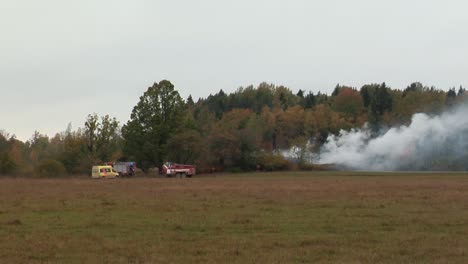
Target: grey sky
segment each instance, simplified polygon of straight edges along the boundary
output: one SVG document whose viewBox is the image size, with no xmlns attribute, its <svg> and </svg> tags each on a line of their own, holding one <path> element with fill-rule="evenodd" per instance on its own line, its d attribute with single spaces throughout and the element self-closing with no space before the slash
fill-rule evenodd
<svg viewBox="0 0 468 264">
<path fill-rule="evenodd" d="M 265 81 L 285 85 L 296 91 L 300 89 L 314 91 L 330 92 L 337 83 L 360 87 L 363 83 L 384 82 L 395 88 L 403 88 L 415 80 L 444 89 L 468 84 L 468 2 L 460 0 L 405 0 L 384 1 L 374 0 L 295 0 L 283 1 L 267 0 L 197 0 L 146 1 L 142 0 L 67 0 L 0 0 L 0 128 L 17 135 L 18 139 L 27 140 L 36 129 L 51 136 L 65 129 L 70 121 L 74 128 L 82 127 L 87 114 L 94 112 L 118 117 L 122 124 L 128 120 L 131 110 L 142 94 L 153 82 L 165 79 L 171 80 L 184 98 L 191 94 L 196 98 L 205 97 L 222 89 L 231 93 L 238 87 Z"/>
</svg>

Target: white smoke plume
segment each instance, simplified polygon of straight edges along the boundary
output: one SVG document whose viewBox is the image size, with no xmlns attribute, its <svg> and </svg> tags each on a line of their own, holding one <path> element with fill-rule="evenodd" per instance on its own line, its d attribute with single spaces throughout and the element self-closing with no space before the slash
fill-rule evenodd
<svg viewBox="0 0 468 264">
<path fill-rule="evenodd" d="M 468 170 L 468 107 L 465 105 L 437 116 L 430 116 L 426 114 L 418 113 L 413 116 L 410 125 L 392 128 L 377 137 L 372 135 L 371 130 L 366 127 L 349 131 L 341 131 L 338 136 L 330 136 L 313 162 L 323 164 L 334 164 L 345 169 L 375 171 L 418 170 Z"/>
</svg>

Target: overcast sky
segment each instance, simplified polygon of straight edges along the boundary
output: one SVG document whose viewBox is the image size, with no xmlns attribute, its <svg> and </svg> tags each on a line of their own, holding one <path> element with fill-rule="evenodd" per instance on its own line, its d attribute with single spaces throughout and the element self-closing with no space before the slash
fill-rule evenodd
<svg viewBox="0 0 468 264">
<path fill-rule="evenodd" d="M 220 90 L 231 92 L 241 86 L 256 85 L 264 81 L 288 86 L 294 91 L 299 90 L 330 92 L 337 83 L 359 87 L 365 83 L 384 82 L 394 88 L 404 88 L 414 80 L 443 89 L 468 84 L 468 2 L 460 0 L 280 0 L 166 0 L 40 0 L 0 0 L 0 128 L 24 140 L 29 139 L 35 130 L 50 136 L 65 130 L 70 121 L 74 129 L 82 127 L 88 113 L 116 116 L 122 125 L 128 120 L 132 109 L 146 88 L 163 79 L 171 80 L 184 98 L 191 94 L 196 98 L 205 97 Z"/>
</svg>

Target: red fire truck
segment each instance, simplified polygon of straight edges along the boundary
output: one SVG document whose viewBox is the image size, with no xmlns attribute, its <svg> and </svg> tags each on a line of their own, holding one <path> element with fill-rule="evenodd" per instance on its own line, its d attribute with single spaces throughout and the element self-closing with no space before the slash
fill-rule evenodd
<svg viewBox="0 0 468 264">
<path fill-rule="evenodd" d="M 195 175 L 196 173 L 196 169 L 194 165 L 176 164 L 171 162 L 167 162 L 163 165 L 162 170 L 162 174 L 167 177 L 175 177 L 180 178 L 191 177 Z"/>
</svg>

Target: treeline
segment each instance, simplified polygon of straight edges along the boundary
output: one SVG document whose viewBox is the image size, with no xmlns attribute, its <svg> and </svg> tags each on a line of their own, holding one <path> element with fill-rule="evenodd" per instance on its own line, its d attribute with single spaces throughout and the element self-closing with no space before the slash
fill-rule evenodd
<svg viewBox="0 0 468 264">
<path fill-rule="evenodd" d="M 0 133 L 0 175 L 25 175 L 48 176 L 88 174 L 92 165 L 110 161 L 136 161 L 138 166 L 146 172 L 153 168 L 159 168 L 164 161 L 195 164 L 201 172 L 217 171 L 284 170 L 292 166 L 309 167 L 299 158 L 297 164 L 292 164 L 281 155 L 281 151 L 297 146 L 308 146 L 311 151 L 318 151 L 330 134 L 337 134 L 340 130 L 361 127 L 366 123 L 376 131 L 384 127 L 408 124 L 413 114 L 419 112 L 435 114 L 440 113 L 465 99 L 466 93 L 463 87 L 446 91 L 424 86 L 420 83 L 413 83 L 403 90 L 390 88 L 385 83 L 365 85 L 359 89 L 352 87 L 337 85 L 331 95 L 301 91 L 294 93 L 287 87 L 263 83 L 258 86 L 241 87 L 234 93 L 226 94 L 223 90 L 195 102 L 191 96 L 184 101 L 170 81 L 164 80 L 148 88 L 132 111 L 129 122 L 122 125 L 114 118 L 107 115 L 100 117 L 94 113 L 87 116 L 82 128 L 74 130 L 69 126 L 67 130 L 50 138 L 36 131 L 29 141 L 23 142 L 5 132 Z"/>
</svg>

